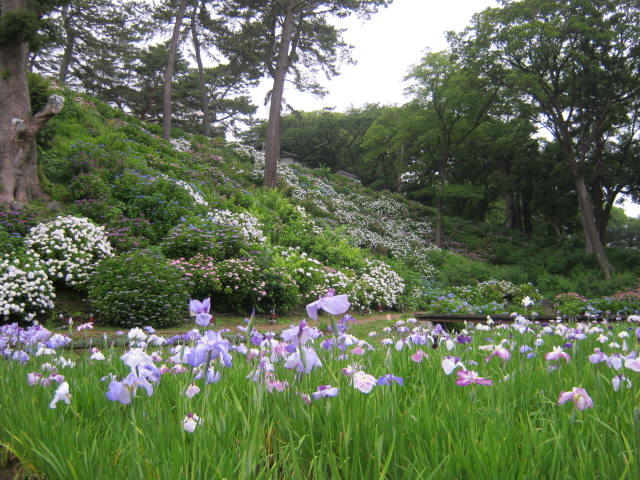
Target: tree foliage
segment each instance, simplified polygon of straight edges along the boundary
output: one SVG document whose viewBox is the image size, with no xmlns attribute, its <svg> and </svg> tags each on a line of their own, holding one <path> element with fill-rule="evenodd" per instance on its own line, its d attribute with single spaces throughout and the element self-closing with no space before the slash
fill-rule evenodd
<svg viewBox="0 0 640 480">
<path fill-rule="evenodd" d="M 640 41 L 639 22 L 640 6 L 633 0 L 614 1 L 608 0 L 534 0 L 520 1 L 504 0 L 502 8 L 490 8 L 475 16 L 474 22 L 458 45 L 458 52 L 481 67 L 496 83 L 508 87 L 535 112 L 536 119 L 552 134 L 562 149 L 564 160 L 574 180 L 587 250 L 595 255 L 605 275 L 610 277 L 611 269 L 599 233 L 593 199 L 588 188 L 588 175 L 597 173 L 596 165 L 603 163 L 606 142 L 629 118 L 629 111 L 640 90 Z"/>
</svg>

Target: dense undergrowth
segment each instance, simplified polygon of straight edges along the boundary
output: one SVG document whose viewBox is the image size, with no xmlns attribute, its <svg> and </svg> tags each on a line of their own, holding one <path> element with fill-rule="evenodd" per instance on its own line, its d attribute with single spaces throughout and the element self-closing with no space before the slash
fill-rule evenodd
<svg viewBox="0 0 640 480">
<path fill-rule="evenodd" d="M 129 327 L 146 325 L 167 326 L 179 323 L 186 313 L 182 307 L 188 298 L 212 297 L 214 310 L 247 314 L 252 310 L 285 313 L 324 294 L 330 288 L 348 294 L 356 311 L 379 309 L 446 311 L 460 313 L 523 311 L 525 296 L 535 303 L 527 308 L 566 313 L 593 311 L 631 312 L 640 308 L 639 277 L 640 251 L 612 248 L 607 251 L 617 272 L 611 280 L 603 280 L 594 260 L 585 255 L 579 237 L 522 236 L 492 224 L 473 224 L 454 218 L 446 218 L 447 249 L 437 249 L 433 244 L 434 209 L 407 200 L 401 195 L 369 190 L 340 176 L 296 166 L 281 167 L 279 190 L 261 188 L 263 161 L 260 153 L 238 144 L 175 132 L 171 143 L 161 139 L 159 126 L 146 124 L 83 95 L 39 82 L 34 95 L 40 98 L 48 87 L 67 97 L 63 113 L 53 118 L 39 136 L 39 155 L 42 181 L 54 202 L 29 204 L 19 211 L 0 211 L 0 247 L 4 274 L 1 317 L 4 322 L 32 318 L 44 319 L 90 312 L 100 322 Z M 91 234 L 76 233 L 92 223 Z"/>
</svg>

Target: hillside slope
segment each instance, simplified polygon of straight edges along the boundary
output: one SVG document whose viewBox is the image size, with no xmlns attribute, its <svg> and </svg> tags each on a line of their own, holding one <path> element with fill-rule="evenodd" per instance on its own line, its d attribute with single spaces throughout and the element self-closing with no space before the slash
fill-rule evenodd
<svg viewBox="0 0 640 480">
<path fill-rule="evenodd" d="M 431 221 L 433 210 L 398 195 L 366 189 L 346 177 L 295 166 L 281 166 L 279 190 L 261 188 L 263 161 L 261 153 L 242 145 L 176 132 L 170 143 L 161 139 L 159 125 L 148 125 L 72 90 L 55 88 L 66 97 L 65 109 L 39 135 L 39 156 L 43 184 L 54 200 L 47 205 L 32 204 L 20 212 L 0 212 L 0 227 L 6 268 L 21 258 L 23 271 L 46 272 L 51 285 L 42 288 L 52 295 L 5 295 L 5 320 L 26 314 L 50 315 L 54 289 L 60 299 L 86 300 L 87 309 L 116 324 L 137 325 L 157 316 L 156 323 L 174 324 L 184 313 L 185 299 L 212 296 L 216 311 L 287 311 L 324 295 L 329 288 L 349 294 L 354 307 L 365 310 L 381 308 L 410 310 L 442 307 L 440 298 L 449 288 L 490 284 L 489 292 L 483 300 L 499 302 L 507 294 L 516 306 L 523 296 L 536 297 L 569 291 L 581 283 L 607 291 L 633 288 L 638 280 L 632 269 L 640 265 L 640 256 L 628 251 L 613 251 L 612 260 L 624 271 L 607 284 L 595 279 L 597 272 L 572 238 L 557 242 L 520 237 L 490 225 L 475 225 L 447 218 L 449 248 L 445 251 L 434 248 Z M 35 240 L 30 228 L 61 216 L 87 218 L 99 226 L 111 247 L 96 247 L 91 262 L 75 258 L 62 268 L 61 246 L 53 246 L 56 228 L 71 235 L 80 220 L 69 220 L 65 227 L 41 227 L 43 237 Z M 176 292 L 175 301 L 166 300 L 168 290 Z M 89 263 L 81 274 L 73 268 Z M 138 277 L 130 271 L 135 266 L 142 274 Z M 148 306 L 155 298 L 160 304 L 154 308 Z M 28 260 L 40 257 L 40 266 Z"/>
</svg>

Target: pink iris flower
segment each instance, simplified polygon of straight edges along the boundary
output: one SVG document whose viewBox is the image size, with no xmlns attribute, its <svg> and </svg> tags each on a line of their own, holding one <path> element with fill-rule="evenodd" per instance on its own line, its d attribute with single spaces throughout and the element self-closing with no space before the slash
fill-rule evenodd
<svg viewBox="0 0 640 480">
<path fill-rule="evenodd" d="M 557 361 L 563 358 L 568 364 L 570 360 L 570 355 L 563 351 L 561 346 L 554 347 L 552 352 L 545 353 L 545 361 Z"/>
<path fill-rule="evenodd" d="M 467 386 L 473 384 L 484 385 L 491 386 L 493 382 L 489 379 L 478 376 L 478 373 L 475 371 L 458 370 L 457 372 L 458 378 L 455 383 L 459 386 Z"/>
<path fill-rule="evenodd" d="M 561 405 L 565 403 L 570 400 L 574 403 L 575 407 L 579 410 L 584 410 L 587 408 L 593 408 L 594 404 L 592 398 L 588 394 L 584 388 L 575 387 L 570 391 L 563 391 L 559 394 L 558 405 Z"/>
<path fill-rule="evenodd" d="M 490 361 L 492 357 L 496 356 L 503 360 L 505 362 L 509 361 L 511 357 L 511 352 L 507 349 L 501 346 L 498 346 L 498 347 L 494 349 L 486 359 L 486 363 Z"/>
</svg>

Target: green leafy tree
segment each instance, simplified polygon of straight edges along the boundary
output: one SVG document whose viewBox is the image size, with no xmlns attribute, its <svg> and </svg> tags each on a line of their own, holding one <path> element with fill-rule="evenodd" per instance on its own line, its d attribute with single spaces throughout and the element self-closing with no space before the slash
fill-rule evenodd
<svg viewBox="0 0 640 480">
<path fill-rule="evenodd" d="M 185 130 L 202 133 L 208 136 L 216 135 L 224 137 L 227 131 L 231 131 L 235 133 L 239 132 L 239 125 L 250 122 L 256 108 L 248 94 L 248 86 L 251 82 L 247 77 L 247 71 L 235 65 L 227 64 L 221 64 L 214 67 L 207 67 L 201 72 L 191 68 L 187 75 L 178 81 L 175 86 L 176 122 Z M 208 114 L 204 114 L 203 104 Z M 204 84 L 204 92 L 201 90 Z"/>
<path fill-rule="evenodd" d="M 456 150 L 470 141 L 480 125 L 489 120 L 488 112 L 496 100 L 498 88 L 489 86 L 484 78 L 480 77 L 470 67 L 466 68 L 452 56 L 450 52 L 426 53 L 420 63 L 413 68 L 407 78 L 413 82 L 407 90 L 412 94 L 417 105 L 423 109 L 422 119 L 423 127 L 420 143 L 423 154 L 419 158 L 437 173 L 437 184 L 436 205 L 438 213 L 436 228 L 436 243 L 440 246 L 444 245 L 443 232 L 443 215 L 445 196 L 457 193 L 469 192 L 469 189 L 451 188 L 450 170 L 460 158 L 456 158 Z"/>
<path fill-rule="evenodd" d="M 415 105 L 408 104 L 402 107 L 384 107 L 379 115 L 366 131 L 361 143 L 363 154 L 364 163 L 366 167 L 363 179 L 374 188 L 383 188 L 391 190 L 398 190 L 410 184 L 416 186 L 426 180 L 428 174 L 427 170 L 417 168 L 418 158 L 421 152 L 417 140 L 421 132 L 420 119 L 423 111 Z M 425 200 L 418 195 L 419 200 Z"/>
<path fill-rule="evenodd" d="M 152 34 L 153 24 L 145 19 L 149 18 L 150 7 L 148 3 L 135 0 L 71 0 L 51 12 L 47 18 L 55 34 L 51 42 L 39 51 L 34 63 L 38 70 L 48 73 L 54 73 L 59 83 L 76 82 L 86 67 L 100 58 L 107 58 L 112 61 L 119 57 L 131 56 L 137 49 L 137 45 Z"/>
<path fill-rule="evenodd" d="M 537 120 L 551 133 L 562 148 L 564 160 L 573 177 L 587 252 L 595 255 L 605 277 L 610 278 L 612 271 L 597 224 L 593 199 L 588 188 L 590 167 L 604 158 L 603 137 L 611 135 L 625 120 L 640 90 L 640 5 L 634 0 L 530 0 L 522 1 L 504 0 L 502 8 L 487 9 L 476 16 L 472 27 L 466 31 L 463 54 L 481 62 L 484 70 L 497 82 L 510 88 L 537 113 Z"/>
</svg>

